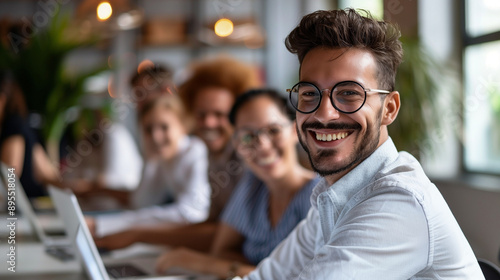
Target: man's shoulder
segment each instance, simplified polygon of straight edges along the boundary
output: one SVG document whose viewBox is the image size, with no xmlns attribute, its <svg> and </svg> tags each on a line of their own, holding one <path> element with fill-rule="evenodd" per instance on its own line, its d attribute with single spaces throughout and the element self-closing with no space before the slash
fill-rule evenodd
<svg viewBox="0 0 500 280">
<path fill-rule="evenodd" d="M 430 189 L 434 190 L 436 187 L 427 176 L 418 160 L 410 154 L 406 152 L 399 152 L 398 157 L 395 161 L 389 163 L 376 173 L 372 182 L 370 185 L 372 190 L 377 190 L 381 191 L 385 189 L 398 190 L 404 191 L 419 196 L 424 196 Z"/>
<path fill-rule="evenodd" d="M 385 165 L 378 171 L 374 177 L 375 180 L 386 178 L 390 178 L 397 177 L 404 178 L 410 181 L 424 181 L 428 182 L 429 180 L 422 167 L 418 160 L 415 157 L 408 153 L 403 151 L 398 153 L 398 157 L 393 161 L 389 162 Z"/>
</svg>

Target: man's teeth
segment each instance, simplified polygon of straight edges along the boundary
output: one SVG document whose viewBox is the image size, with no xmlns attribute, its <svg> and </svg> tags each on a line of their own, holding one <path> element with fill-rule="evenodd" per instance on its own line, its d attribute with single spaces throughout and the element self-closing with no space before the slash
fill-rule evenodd
<svg viewBox="0 0 500 280">
<path fill-rule="evenodd" d="M 320 141 L 333 141 L 345 138 L 348 134 L 347 132 L 339 132 L 341 133 L 333 134 L 328 134 L 316 133 L 316 139 Z"/>
<path fill-rule="evenodd" d="M 217 139 L 221 136 L 220 135 L 219 131 L 215 130 L 207 130 L 202 133 L 202 137 L 207 141 L 212 141 Z"/>
</svg>

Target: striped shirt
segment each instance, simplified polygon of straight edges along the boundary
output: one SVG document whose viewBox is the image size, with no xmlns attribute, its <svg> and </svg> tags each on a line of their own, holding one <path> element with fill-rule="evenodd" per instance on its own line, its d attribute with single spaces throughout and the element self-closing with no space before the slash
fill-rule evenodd
<svg viewBox="0 0 500 280">
<path fill-rule="evenodd" d="M 301 220 L 305 218 L 311 205 L 309 200 L 313 188 L 319 181 L 319 176 L 310 181 L 298 192 L 297 192 L 285 211 L 277 224 L 273 228 L 269 219 L 269 192 L 266 186 L 263 182 L 250 172 L 247 172 L 239 183 L 222 215 L 222 221 L 237 231 L 244 236 L 245 240 L 243 244 L 243 253 L 247 260 L 251 263 L 255 265 L 270 254 L 275 247 L 290 233 Z"/>
</svg>

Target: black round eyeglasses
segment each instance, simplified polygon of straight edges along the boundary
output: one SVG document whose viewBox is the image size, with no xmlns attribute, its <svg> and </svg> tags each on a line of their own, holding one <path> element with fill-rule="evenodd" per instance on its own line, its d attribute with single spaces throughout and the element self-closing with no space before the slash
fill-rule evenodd
<svg viewBox="0 0 500 280">
<path fill-rule="evenodd" d="M 367 92 L 375 92 L 385 94 L 391 93 L 389 92 L 391 91 L 375 89 L 365 89 L 360 83 L 353 81 L 345 81 L 337 83 L 333 86 L 330 92 L 330 101 L 334 108 L 339 111 L 346 114 L 351 114 L 357 112 L 364 104 L 366 102 Z M 307 82 L 299 82 L 290 89 L 286 89 L 289 94 L 289 99 L 293 107 L 298 111 L 305 114 L 311 113 L 317 110 L 320 105 L 322 97 L 322 92 L 329 89 L 320 90 L 315 84 Z"/>
</svg>

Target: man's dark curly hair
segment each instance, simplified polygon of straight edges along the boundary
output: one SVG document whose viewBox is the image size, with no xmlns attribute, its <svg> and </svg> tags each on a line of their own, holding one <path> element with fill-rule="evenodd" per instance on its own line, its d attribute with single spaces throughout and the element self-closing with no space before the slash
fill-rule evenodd
<svg viewBox="0 0 500 280">
<path fill-rule="evenodd" d="M 402 45 L 399 40 L 400 34 L 398 27 L 390 23 L 373 19 L 369 12 L 361 11 L 366 15 L 362 15 L 353 9 L 327 11 L 321 10 L 304 16 L 297 27 L 286 37 L 285 45 L 289 51 L 298 55 L 299 62 L 302 64 L 304 58 L 309 51 L 317 47 L 332 48 L 355 48 L 367 50 L 372 53 L 377 63 L 377 72 L 376 77 L 380 88 L 392 91 L 394 90 L 395 78 L 397 69 L 402 60 L 403 52 Z"/>
</svg>

